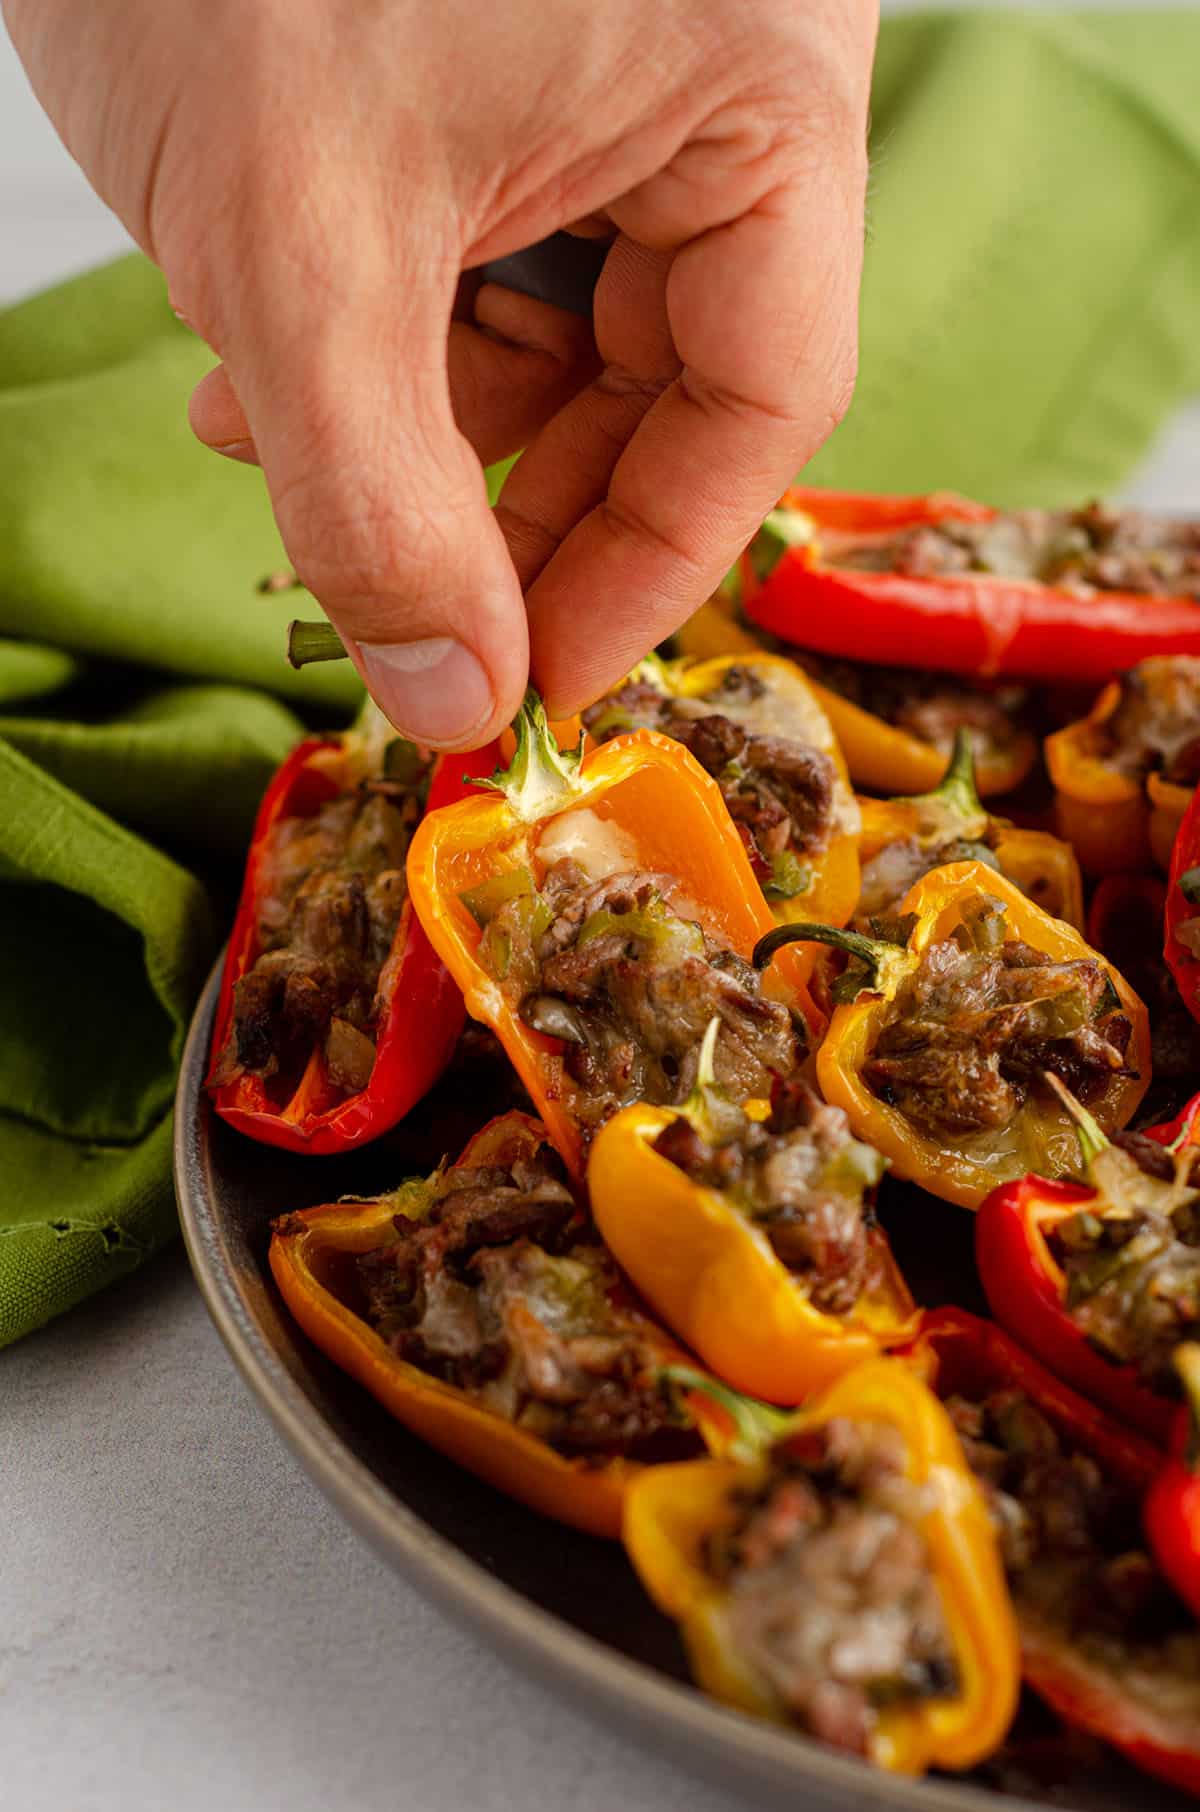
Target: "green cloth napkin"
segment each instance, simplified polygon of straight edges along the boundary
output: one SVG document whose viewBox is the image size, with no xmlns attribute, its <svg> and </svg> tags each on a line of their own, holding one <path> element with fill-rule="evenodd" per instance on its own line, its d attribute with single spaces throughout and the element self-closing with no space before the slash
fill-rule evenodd
<svg viewBox="0 0 1200 1812">
<path fill-rule="evenodd" d="M 290 671 L 280 653 L 294 597 L 259 595 L 255 583 L 284 562 L 258 474 L 215 458 L 191 442 L 183 404 L 210 355 L 172 316 L 158 274 L 132 257 L 0 314 L 0 1342 L 11 1340 L 137 1264 L 174 1231 L 169 1162 L 171 1088 L 188 1015 L 227 919 L 256 797 L 306 720 L 343 721 L 358 684 L 345 666 Z M 1194 103 L 1200 16 L 1139 14 L 921 14 L 887 19 L 881 37 L 873 106 L 873 171 L 858 394 L 849 416 L 805 476 L 861 489 L 956 487 L 1005 504 L 1066 501 L 1116 486 L 1176 402 L 1200 385 L 1200 127 Z"/>
</svg>

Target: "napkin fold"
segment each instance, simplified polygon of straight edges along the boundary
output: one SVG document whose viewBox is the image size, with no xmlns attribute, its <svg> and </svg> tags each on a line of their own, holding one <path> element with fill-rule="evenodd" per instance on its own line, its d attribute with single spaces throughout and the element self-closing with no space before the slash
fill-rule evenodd
<svg viewBox="0 0 1200 1812">
<path fill-rule="evenodd" d="M 186 429 L 185 399 L 211 357 L 171 313 L 159 274 L 134 256 L 0 313 L 0 1344 L 17 1337 L 136 1265 L 174 1232 L 169 1125 L 174 1075 L 190 1010 L 226 923 L 258 795 L 304 723 L 345 721 L 358 685 L 348 667 L 287 668 L 282 637 L 296 599 L 255 589 L 284 559 L 259 475 L 201 450 Z M 1200 20 L 1193 12 L 1042 15 L 973 12 L 889 17 L 882 30 L 873 102 L 873 168 L 858 393 L 847 419 L 805 473 L 810 481 L 878 489 L 960 488 L 1003 504 L 1067 502 L 1117 485 L 1175 404 L 1200 386 L 1200 125 L 1193 100 Z"/>
</svg>

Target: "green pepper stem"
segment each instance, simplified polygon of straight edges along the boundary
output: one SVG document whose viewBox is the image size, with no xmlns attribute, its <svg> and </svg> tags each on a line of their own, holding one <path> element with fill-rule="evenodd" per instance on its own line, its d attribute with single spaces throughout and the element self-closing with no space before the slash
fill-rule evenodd
<svg viewBox="0 0 1200 1812">
<path fill-rule="evenodd" d="M 1200 865 L 1189 868 L 1181 874 L 1178 881 L 1178 886 L 1189 904 L 1195 904 L 1200 903 Z"/>
<path fill-rule="evenodd" d="M 348 658 L 346 649 L 336 629 L 329 622 L 294 620 L 288 625 L 287 658 L 293 668 L 299 669 L 308 664 Z"/>
<path fill-rule="evenodd" d="M 1050 1071 L 1043 1071 L 1043 1079 L 1058 1097 L 1074 1125 L 1085 1169 L 1090 1168 L 1101 1154 L 1109 1148 L 1110 1142 L 1094 1117 L 1063 1083 L 1059 1077 Z"/>
<path fill-rule="evenodd" d="M 824 924 L 808 922 L 794 922 L 779 926 L 762 937 L 753 948 L 752 961 L 755 969 L 765 969 L 780 949 L 794 942 L 819 942 L 840 950 L 864 963 L 869 971 L 864 987 L 875 988 L 882 967 L 889 957 L 896 955 L 896 947 L 852 931 Z"/>
<path fill-rule="evenodd" d="M 1173 1156 L 1177 1156 L 1193 1144 L 1200 1144 L 1195 1136 L 1197 1124 L 1200 1119 L 1200 1096 L 1198 1096 L 1191 1113 L 1182 1126 L 1176 1137 L 1167 1148 Z"/>
<path fill-rule="evenodd" d="M 794 1412 L 780 1410 L 738 1393 L 715 1378 L 684 1365 L 671 1365 L 659 1369 L 658 1378 L 678 1394 L 693 1392 L 704 1396 L 729 1415 L 734 1424 L 735 1437 L 727 1449 L 727 1457 L 743 1463 L 756 1461 L 764 1451 L 789 1432 L 796 1420 Z"/>
<path fill-rule="evenodd" d="M 950 760 L 941 782 L 930 794 L 923 796 L 925 803 L 946 808 L 949 815 L 963 821 L 964 831 L 969 821 L 982 822 L 985 828 L 988 814 L 978 794 L 974 748 L 970 732 L 965 726 L 960 726 L 956 732 Z"/>
<path fill-rule="evenodd" d="M 717 1040 L 722 1022 L 719 1015 L 714 1015 L 707 1027 L 699 1052 L 696 1077 L 693 1092 L 698 1093 L 715 1085 L 715 1053 Z"/>
<path fill-rule="evenodd" d="M 767 515 L 751 543 L 748 551 L 753 569 L 760 581 L 765 581 L 788 551 L 810 545 L 815 540 L 817 529 L 814 520 L 804 512 L 778 507 Z"/>
<path fill-rule="evenodd" d="M 561 750 L 555 742 L 543 704 L 536 690 L 530 687 L 512 727 L 516 738 L 516 750 L 510 768 L 497 770 L 490 779 L 477 781 L 478 786 L 503 793 L 515 815 L 525 823 L 534 823 L 566 807 L 581 791 L 578 775 L 583 751 L 583 737 L 575 750 Z"/>
</svg>

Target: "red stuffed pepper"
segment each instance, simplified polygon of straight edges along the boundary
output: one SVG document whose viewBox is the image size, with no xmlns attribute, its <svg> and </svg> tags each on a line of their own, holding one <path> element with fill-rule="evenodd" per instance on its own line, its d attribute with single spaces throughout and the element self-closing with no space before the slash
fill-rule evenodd
<svg viewBox="0 0 1200 1812">
<path fill-rule="evenodd" d="M 262 1142 L 309 1153 L 334 1153 L 368 1141 L 395 1125 L 434 1083 L 448 1060 L 465 1019 L 461 995 L 429 943 L 409 903 L 404 869 L 408 842 L 424 811 L 462 798 L 474 777 L 496 766 L 496 748 L 435 760 L 397 736 L 369 703 L 355 728 L 340 736 L 309 737 L 296 748 L 275 776 L 259 809 L 223 975 L 207 1086 L 216 1109 L 227 1122 Z"/>
<path fill-rule="evenodd" d="M 1142 1500 L 1161 1463 L 1160 1453 L 1053 1377 L 994 1325 L 950 1308 L 927 1316 L 921 1339 L 936 1368 L 936 1385 L 992 1510 L 1017 1619 L 1025 1683 L 1066 1722 L 1109 1743 L 1142 1769 L 1191 1791 L 1200 1791 L 1200 1631 L 1193 1608 L 1180 1597 L 1145 1545 L 1141 1524 Z"/>
<path fill-rule="evenodd" d="M 1189 1343 L 1177 1349 L 1176 1364 L 1187 1400 L 1178 1413 L 1172 1439 L 1172 1453 L 1152 1485 L 1144 1507 L 1144 1526 L 1156 1559 L 1178 1593 L 1200 1618 L 1200 1345 Z"/>
<path fill-rule="evenodd" d="M 1088 1183 L 1053 1181 L 1031 1175 L 994 1190 L 978 1212 L 975 1256 L 992 1311 L 1009 1332 L 1064 1380 L 1162 1444 L 1167 1440 L 1175 1413 L 1175 1346 L 1200 1334 L 1200 1094 L 1172 1122 L 1143 1132 L 1106 1138 L 1086 1111 L 1075 1105 Z"/>
<path fill-rule="evenodd" d="M 962 674 L 1099 682 L 1153 654 L 1200 654 L 1200 526 L 1092 505 L 1070 512 L 1027 511 L 1008 515 L 948 492 L 919 497 L 876 496 L 793 488 L 769 517 L 743 561 L 743 607 L 752 622 L 786 641 L 826 654 L 860 657 L 865 649 L 877 663 L 931 667 Z"/>
<path fill-rule="evenodd" d="M 1164 954 L 1184 1002 L 1193 1016 L 1200 1021 L 1200 792 L 1198 788 L 1183 819 L 1173 845 L 1166 899 Z"/>
</svg>

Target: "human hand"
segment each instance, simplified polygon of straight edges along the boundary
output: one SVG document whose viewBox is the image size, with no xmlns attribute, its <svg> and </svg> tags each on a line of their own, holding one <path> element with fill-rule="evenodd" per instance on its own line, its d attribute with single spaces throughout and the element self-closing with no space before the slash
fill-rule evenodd
<svg viewBox="0 0 1200 1812">
<path fill-rule="evenodd" d="M 342 633 L 367 684 L 400 730 L 441 747 L 480 744 L 516 713 L 530 667 L 556 716 L 591 700 L 706 598 L 787 483 L 841 417 L 854 376 L 875 0 L 659 0 L 553 0 L 480 8 L 463 0 L 253 0 L 3 0 L 6 20 L 40 98 L 95 187 L 166 274 L 174 305 L 223 361 L 192 396 L 193 429 L 220 452 L 261 463 L 290 559 Z M 616 234 L 595 294 L 593 325 L 462 273 L 567 226 Z M 528 444 L 494 513 L 487 509 L 481 464 Z"/>
</svg>

